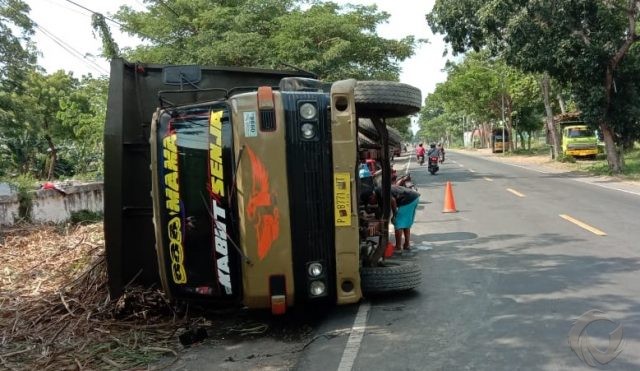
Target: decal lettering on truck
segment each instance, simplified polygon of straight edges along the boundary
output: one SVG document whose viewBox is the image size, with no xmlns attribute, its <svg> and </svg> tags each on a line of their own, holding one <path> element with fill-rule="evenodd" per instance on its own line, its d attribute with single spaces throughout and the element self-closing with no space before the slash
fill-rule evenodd
<svg viewBox="0 0 640 371">
<path fill-rule="evenodd" d="M 216 261 L 218 282 L 225 290 L 226 294 L 230 295 L 233 293 L 230 274 L 228 251 L 226 219 L 226 211 L 221 202 L 224 195 L 224 179 L 222 155 L 222 123 L 223 111 L 216 111 L 210 113 L 209 128 L 209 163 L 211 200 L 213 213 L 214 243 L 215 250 L 218 256 Z"/>
<path fill-rule="evenodd" d="M 171 269 L 173 281 L 177 284 L 183 284 L 187 282 L 187 277 L 184 265 L 184 257 L 181 220 L 180 214 L 181 210 L 180 205 L 179 182 L 178 171 L 178 152 L 176 142 L 176 134 L 167 135 L 163 140 L 163 163 L 165 171 L 164 181 L 165 185 L 166 208 L 171 216 L 167 226 L 167 231 L 169 239 L 169 253 L 171 260 Z"/>
</svg>

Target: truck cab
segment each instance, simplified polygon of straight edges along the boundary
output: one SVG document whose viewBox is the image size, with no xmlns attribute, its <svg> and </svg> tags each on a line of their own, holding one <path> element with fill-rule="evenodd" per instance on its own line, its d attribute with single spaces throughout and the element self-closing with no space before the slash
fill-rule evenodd
<svg viewBox="0 0 640 371">
<path fill-rule="evenodd" d="M 168 298 L 271 309 L 274 314 L 283 314 L 291 305 L 322 303 L 346 304 L 358 302 L 363 296 L 362 271 L 380 268 L 382 253 L 387 244 L 389 212 L 383 212 L 377 231 L 379 242 L 371 248 L 371 236 L 363 236 L 364 223 L 359 217 L 359 117 L 370 117 L 382 139 L 380 149 L 387 205 L 390 189 L 389 142 L 383 117 L 398 117 L 417 112 L 422 104 L 419 90 L 404 83 L 346 80 L 326 84 L 298 71 L 281 71 L 231 67 L 171 66 L 133 64 L 117 59 L 112 62 L 105 140 L 105 238 L 111 296 L 118 296 L 132 280 L 147 285 L 159 282 Z"/>
<path fill-rule="evenodd" d="M 586 125 L 581 123 L 562 124 L 562 151 L 565 156 L 584 157 L 595 157 L 598 153 L 598 138 L 595 132 Z"/>
</svg>

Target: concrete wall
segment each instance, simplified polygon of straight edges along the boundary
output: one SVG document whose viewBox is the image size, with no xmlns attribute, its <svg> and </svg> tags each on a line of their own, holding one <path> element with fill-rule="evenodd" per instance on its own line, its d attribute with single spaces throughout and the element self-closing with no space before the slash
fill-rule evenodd
<svg viewBox="0 0 640 371">
<path fill-rule="evenodd" d="M 95 212 L 103 212 L 103 184 L 100 182 L 87 184 L 66 186 L 60 187 L 67 193 L 65 194 L 55 190 L 42 190 L 34 191 L 31 213 L 31 219 L 35 222 L 50 222 L 59 223 L 68 220 L 73 212 L 84 210 Z M 18 209 L 19 204 L 17 195 L 13 194 L 12 195 L 0 196 L 0 225 L 11 225 L 19 219 Z"/>
</svg>

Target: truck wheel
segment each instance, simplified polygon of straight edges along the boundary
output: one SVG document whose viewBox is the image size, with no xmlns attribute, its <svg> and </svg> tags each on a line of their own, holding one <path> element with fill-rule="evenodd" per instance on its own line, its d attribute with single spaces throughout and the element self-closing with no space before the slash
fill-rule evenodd
<svg viewBox="0 0 640 371">
<path fill-rule="evenodd" d="M 376 129 L 374 125 L 370 119 L 360 118 L 358 121 L 358 131 L 366 136 L 371 140 L 375 142 L 380 142 L 380 138 Z M 402 138 L 400 133 L 395 129 L 391 127 L 387 127 L 388 132 L 389 146 L 394 147 L 400 148 Z"/>
<path fill-rule="evenodd" d="M 401 117 L 410 115 L 416 113 L 420 110 L 422 101 L 421 92 L 418 88 L 403 83 L 388 81 L 357 81 L 354 93 L 357 115 L 360 117 Z"/>
<path fill-rule="evenodd" d="M 372 267 L 361 267 L 361 284 L 362 290 L 365 294 L 388 293 L 406 291 L 414 289 L 420 285 L 422 280 L 422 274 L 420 266 L 416 263 L 404 261 L 385 261 L 382 266 Z"/>
<path fill-rule="evenodd" d="M 374 140 L 370 138 L 362 133 L 358 133 L 358 141 L 359 149 L 379 149 L 380 145 Z"/>
</svg>

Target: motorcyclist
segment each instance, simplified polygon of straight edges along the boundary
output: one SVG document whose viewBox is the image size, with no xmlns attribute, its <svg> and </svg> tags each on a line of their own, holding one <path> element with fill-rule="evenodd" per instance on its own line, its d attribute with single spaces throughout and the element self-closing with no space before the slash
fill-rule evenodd
<svg viewBox="0 0 640 371">
<path fill-rule="evenodd" d="M 421 165 L 423 161 L 424 163 L 425 149 L 422 143 L 420 143 L 416 149 L 416 156 L 419 163 L 420 161 Z"/>
<path fill-rule="evenodd" d="M 430 148 L 427 154 L 429 156 L 427 157 L 432 157 L 432 156 L 440 158 L 441 154 L 440 153 L 440 149 L 436 147 L 436 145 L 435 143 L 431 143 L 430 146 Z"/>
</svg>

